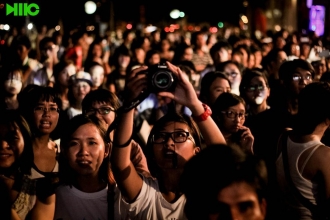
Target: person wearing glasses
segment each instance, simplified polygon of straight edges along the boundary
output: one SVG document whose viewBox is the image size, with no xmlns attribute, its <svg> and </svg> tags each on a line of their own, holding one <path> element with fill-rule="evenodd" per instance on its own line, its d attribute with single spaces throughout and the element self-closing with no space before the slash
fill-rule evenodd
<svg viewBox="0 0 330 220">
<path fill-rule="evenodd" d="M 256 70 L 248 70 L 244 72 L 240 86 L 240 95 L 244 100 L 246 103 L 247 111 L 249 114 L 249 118 L 267 110 L 268 109 L 270 109 L 270 107 L 267 103 L 267 98 L 269 97 L 270 93 L 270 89 L 269 87 L 267 78 L 263 73 Z"/>
<path fill-rule="evenodd" d="M 28 123 L 31 129 L 32 135 L 33 161 L 30 178 L 31 179 L 36 181 L 37 194 L 43 197 L 46 197 L 54 194 L 58 183 L 58 160 L 59 148 L 57 143 L 50 138 L 57 125 L 59 120 L 59 115 L 61 107 L 61 100 L 59 96 L 52 87 L 42 87 L 36 85 L 27 91 L 22 91 L 23 93 L 19 100 L 20 103 L 19 110 Z"/>
<path fill-rule="evenodd" d="M 150 171 L 154 178 L 146 178 L 138 172 L 130 160 L 131 148 L 131 140 L 133 129 L 134 109 L 127 112 L 119 112 L 119 118 L 118 125 L 114 134 L 114 142 L 111 159 L 114 175 L 120 192 L 119 197 L 115 204 L 115 219 L 187 219 L 184 213 L 185 197 L 179 189 L 179 181 L 185 165 L 187 161 L 200 151 L 202 136 L 206 144 L 222 144 L 226 143 L 222 134 L 210 116 L 211 114 L 210 108 L 200 102 L 193 87 L 189 80 L 179 68 L 167 62 L 168 67 L 178 79 L 174 91 L 170 92 L 161 92 L 157 95 L 172 99 L 177 103 L 187 107 L 191 110 L 194 120 L 189 116 L 179 114 L 175 112 L 169 112 L 155 123 L 148 138 L 146 149 L 146 155 Z M 126 93 L 129 100 L 126 99 L 127 103 L 133 100 L 147 87 L 146 74 L 138 74 L 149 67 L 140 67 L 137 69 L 133 70 L 126 84 Z"/>
<path fill-rule="evenodd" d="M 212 116 L 225 138 L 228 145 L 237 145 L 243 150 L 248 153 L 254 153 L 253 145 L 254 141 L 254 137 L 251 132 L 249 128 L 244 125 L 246 118 L 246 105 L 244 99 L 234 94 L 230 93 L 222 93 L 216 100 L 212 108 L 213 115 Z"/>
<path fill-rule="evenodd" d="M 242 79 L 242 73 L 244 69 L 244 67 L 239 63 L 238 62 L 229 60 L 230 61 L 228 61 L 221 63 L 217 66 L 216 67 L 216 71 L 219 71 L 224 72 L 230 81 L 231 85 L 231 93 L 238 95 L 240 95 L 239 87 Z"/>
<path fill-rule="evenodd" d="M 113 93 L 106 89 L 98 89 L 93 91 L 86 95 L 82 102 L 82 110 L 84 115 L 91 116 L 96 116 L 101 122 L 105 128 L 107 130 L 114 121 L 118 113 L 116 113 L 120 106 L 119 98 Z M 141 147 L 136 141 L 132 140 L 132 146 L 131 159 L 134 165 L 138 171 L 146 176 L 151 176 L 147 165 L 146 159 Z M 111 150 L 114 131 L 110 131 L 110 153 L 111 155 Z M 111 172 L 111 176 L 113 175 Z"/>
</svg>

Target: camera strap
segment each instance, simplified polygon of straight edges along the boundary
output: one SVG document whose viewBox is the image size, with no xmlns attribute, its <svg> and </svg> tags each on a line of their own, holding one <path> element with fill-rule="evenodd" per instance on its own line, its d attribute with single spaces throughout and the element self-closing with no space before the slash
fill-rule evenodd
<svg viewBox="0 0 330 220">
<path fill-rule="evenodd" d="M 144 99 L 148 97 L 150 93 L 146 91 L 142 91 L 138 97 L 134 99 L 130 102 L 129 103 L 125 102 L 124 103 L 121 107 L 119 107 L 117 111 L 117 115 L 114 121 L 112 122 L 107 131 L 107 137 L 109 137 L 109 134 L 117 127 L 118 123 L 118 114 L 125 113 L 126 113 L 137 107 Z M 111 140 L 110 140 L 111 142 L 113 141 Z"/>
</svg>

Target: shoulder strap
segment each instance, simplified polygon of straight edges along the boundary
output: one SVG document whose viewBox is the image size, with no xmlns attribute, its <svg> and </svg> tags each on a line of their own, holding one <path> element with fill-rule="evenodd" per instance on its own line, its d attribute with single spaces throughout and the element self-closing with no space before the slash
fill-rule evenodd
<svg viewBox="0 0 330 220">
<path fill-rule="evenodd" d="M 288 161 L 287 141 L 289 134 L 289 132 L 286 132 L 282 137 L 282 150 L 284 170 L 286 179 L 291 189 L 295 196 L 302 204 L 303 205 L 311 211 L 313 215 L 315 215 L 313 214 L 319 215 L 317 210 L 317 206 L 312 203 L 302 195 L 298 189 L 297 189 L 292 180 L 290 173 Z"/>
</svg>

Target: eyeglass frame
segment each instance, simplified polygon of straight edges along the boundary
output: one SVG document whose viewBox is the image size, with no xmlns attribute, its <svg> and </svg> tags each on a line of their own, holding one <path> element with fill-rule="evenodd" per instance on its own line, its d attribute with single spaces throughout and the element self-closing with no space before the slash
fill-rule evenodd
<svg viewBox="0 0 330 220">
<path fill-rule="evenodd" d="M 232 111 L 221 111 L 221 113 L 225 114 L 227 118 L 232 119 L 236 119 L 238 117 L 240 119 L 244 119 L 248 116 L 247 113 L 239 113 Z M 236 116 L 232 117 L 228 115 L 229 113 L 230 112 L 231 112 L 235 114 L 235 115 Z"/>
<path fill-rule="evenodd" d="M 258 90 L 260 93 L 260 91 L 264 91 L 267 86 L 263 85 L 254 85 L 252 86 L 253 85 L 245 87 L 243 88 L 248 92 L 254 92 Z M 250 88 L 254 88 L 254 90 L 250 90 Z"/>
<path fill-rule="evenodd" d="M 113 112 L 116 113 L 116 110 L 110 107 L 100 107 L 101 108 L 89 108 L 86 112 L 85 110 L 85 114 L 89 115 L 96 114 L 97 111 L 100 115 L 107 115 L 111 113 L 109 112 Z M 102 113 L 101 110 L 103 108 L 103 109 L 107 109 L 110 111 L 107 113 Z"/>
<path fill-rule="evenodd" d="M 229 74 L 229 72 L 225 72 L 225 74 L 229 79 L 229 77 L 236 78 L 237 77 L 239 73 L 238 73 L 234 71 L 230 72 Z"/>
<path fill-rule="evenodd" d="M 57 107 L 49 107 L 37 106 L 33 108 L 34 112 L 34 113 L 38 113 L 39 109 L 38 111 L 37 108 L 40 108 L 40 111 L 43 111 L 42 112 L 42 114 L 46 112 L 55 113 L 55 112 L 60 113 L 60 109 Z M 57 109 L 53 111 L 51 109 L 53 108 L 53 109 Z M 41 112 L 39 112 L 40 114 Z"/>
<path fill-rule="evenodd" d="M 172 132 L 158 132 L 158 134 L 166 134 L 166 135 L 163 141 L 161 142 L 155 142 L 155 137 L 154 139 L 155 134 L 153 134 L 151 139 L 152 143 L 157 144 L 162 144 L 166 143 L 166 140 L 167 142 L 170 137 L 172 139 L 174 143 L 183 143 L 187 141 L 189 138 L 195 145 L 195 142 L 193 138 L 190 134 L 190 132 L 186 131 L 176 131 Z M 174 140 L 173 135 L 174 134 L 176 133 L 185 133 L 187 135 L 185 140 L 181 142 L 178 142 Z"/>
<path fill-rule="evenodd" d="M 311 75 L 304 76 L 300 75 L 294 75 L 293 74 L 292 79 L 294 82 L 298 82 L 302 80 L 312 81 L 313 80 L 313 76 Z M 299 78 L 295 80 L 294 78 L 297 77 Z M 307 79 L 307 77 L 310 77 L 310 79 Z"/>
</svg>

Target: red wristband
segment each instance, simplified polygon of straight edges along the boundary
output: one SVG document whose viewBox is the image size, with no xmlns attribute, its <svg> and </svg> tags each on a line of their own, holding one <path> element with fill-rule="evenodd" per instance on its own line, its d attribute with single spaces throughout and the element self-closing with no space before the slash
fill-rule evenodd
<svg viewBox="0 0 330 220">
<path fill-rule="evenodd" d="M 202 105 L 205 111 L 201 115 L 197 116 L 192 116 L 192 118 L 193 118 L 195 122 L 199 122 L 204 121 L 210 116 L 212 115 L 212 113 L 211 108 L 207 105 L 203 103 L 202 104 Z"/>
</svg>

